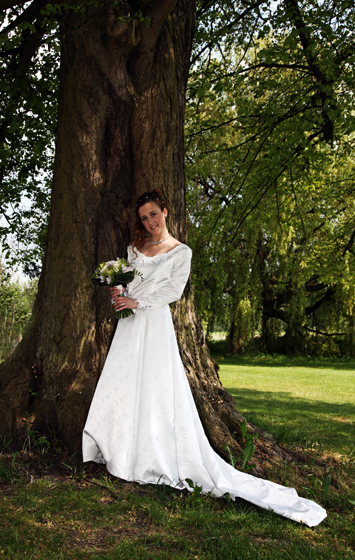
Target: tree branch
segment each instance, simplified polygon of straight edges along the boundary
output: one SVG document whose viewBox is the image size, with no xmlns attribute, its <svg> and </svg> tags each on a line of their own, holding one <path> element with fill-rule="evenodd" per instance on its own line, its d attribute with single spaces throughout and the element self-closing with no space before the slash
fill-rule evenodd
<svg viewBox="0 0 355 560">
<path fill-rule="evenodd" d="M 267 318 L 274 318 L 278 319 L 282 321 L 287 325 L 291 322 L 290 321 L 287 315 L 284 311 L 274 308 L 269 309 L 267 310 L 266 311 L 264 307 L 259 307 L 258 309 L 263 312 L 267 311 L 266 312 L 267 314 Z"/>
<path fill-rule="evenodd" d="M 19 16 L 6 27 L 0 31 L 0 35 L 6 34 L 13 29 L 15 29 L 20 23 L 27 22 L 32 23 L 37 17 L 42 7 L 42 3 L 38 0 L 34 0 Z"/>
<path fill-rule="evenodd" d="M 245 10 L 234 20 L 227 25 L 223 27 L 219 30 L 218 35 L 222 35 L 226 31 L 233 29 L 234 26 L 256 8 L 265 2 L 265 0 L 258 0 L 256 3 L 251 5 Z M 190 62 L 190 67 L 195 63 L 206 50 L 212 48 L 216 41 L 216 38 L 215 38 L 205 45 L 199 52 Z"/>
<path fill-rule="evenodd" d="M 323 283 L 318 283 L 318 279 L 320 275 L 317 274 L 312 277 L 308 280 L 306 281 L 306 285 L 305 285 L 307 293 L 308 292 L 315 292 L 323 290 L 327 288 L 328 286 L 322 282 Z"/>
<path fill-rule="evenodd" d="M 154 19 L 155 24 L 161 26 L 165 20 L 171 12 L 175 7 L 178 1 L 179 0 L 155 0 L 152 4 L 148 6 L 146 12 L 145 10 L 145 15 Z"/>
<path fill-rule="evenodd" d="M 308 72 L 309 72 L 310 68 L 308 66 L 299 64 L 288 64 L 266 63 L 260 63 L 255 65 L 254 65 L 244 69 L 239 70 L 238 73 L 243 73 L 248 72 L 254 69 L 263 68 L 280 68 L 289 69 L 304 70 Z"/>
<path fill-rule="evenodd" d="M 334 118 L 329 117 L 329 109 L 335 111 L 337 107 L 333 99 L 333 92 L 327 93 L 326 86 L 332 85 L 334 80 L 328 78 L 326 74 L 321 69 L 318 63 L 317 58 L 312 47 L 312 42 L 309 38 L 311 34 L 309 28 L 307 34 L 305 31 L 307 27 L 302 17 L 300 9 L 298 4 L 298 0 L 286 0 L 286 6 L 289 13 L 290 22 L 296 27 L 302 47 L 304 55 L 308 63 L 310 69 L 316 81 L 322 85 L 318 90 L 317 96 L 321 101 L 322 115 L 323 119 L 322 130 L 325 141 L 332 144 L 334 133 Z M 329 103 L 329 108 L 326 110 L 325 108 L 327 100 Z"/>
<path fill-rule="evenodd" d="M 355 239 L 355 230 L 354 230 L 350 238 L 350 239 L 344 249 L 343 253 L 343 257 L 345 256 L 346 252 L 350 252 L 354 243 Z"/>
<path fill-rule="evenodd" d="M 15 72 L 18 74 L 29 68 L 33 57 L 41 44 L 41 42 L 46 30 L 45 26 L 42 26 L 42 22 L 46 16 L 40 13 L 38 18 L 35 23 L 35 31 L 31 33 L 24 37 L 21 43 L 20 50 L 20 54 L 17 66 Z"/>
<path fill-rule="evenodd" d="M 0 56 L 1 58 L 5 58 L 11 55 L 13 55 L 19 52 L 20 51 L 20 47 L 17 47 L 3 51 L 0 51 Z"/>
<path fill-rule="evenodd" d="M 146 45 L 148 44 L 148 47 L 154 45 L 159 35 L 162 26 L 166 19 L 176 6 L 179 0 L 156 0 L 144 10 L 144 16 L 151 19 L 151 27 L 144 26 L 142 30 L 142 36 Z"/>
<path fill-rule="evenodd" d="M 196 12 L 196 19 L 198 19 L 211 7 L 215 4 L 215 0 L 209 0 L 211 1 L 206 1 L 202 7 Z"/>
<path fill-rule="evenodd" d="M 200 134 L 211 130 L 220 128 L 226 125 L 236 121 L 238 120 L 238 117 L 231 119 L 222 123 L 201 129 L 196 132 L 186 135 L 187 138 L 190 138 Z"/>
<path fill-rule="evenodd" d="M 288 316 L 285 312 L 279 309 L 271 308 L 266 311 L 268 318 L 275 318 L 280 320 L 284 322 L 285 324 L 289 325 L 291 321 Z M 328 333 L 321 331 L 317 329 L 313 329 L 303 324 L 302 327 L 306 331 L 321 335 L 330 337 L 335 336 L 345 336 L 347 333 Z M 262 310 L 261 311 L 265 312 L 265 309 L 263 307 L 258 309 Z M 295 326 L 296 330 L 301 334 L 298 328 Z M 324 298 L 317 303 L 323 304 L 319 302 L 323 302 Z M 335 289 L 334 292 L 335 294 Z"/>
<path fill-rule="evenodd" d="M 26 3 L 27 0 L 0 0 L 0 12 L 12 8 L 16 6 L 20 6 Z"/>
<path fill-rule="evenodd" d="M 309 67 L 312 71 L 313 74 L 316 79 L 324 84 L 328 84 L 329 81 L 325 74 L 321 71 L 317 63 L 317 58 L 313 54 L 311 47 L 311 42 L 309 38 L 305 32 L 306 26 L 301 14 L 299 6 L 297 0 L 286 0 L 286 5 L 289 12 L 290 17 L 290 21 L 293 22 L 298 32 L 300 40 L 306 60 L 307 60 Z"/>
<path fill-rule="evenodd" d="M 304 325 L 303 324 L 303 328 L 309 332 L 311 332 L 317 334 L 318 334 L 329 337 L 336 336 L 344 336 L 347 334 L 345 333 L 328 333 L 321 331 L 317 329 L 312 329 Z"/>
<path fill-rule="evenodd" d="M 320 308 L 323 305 L 328 302 L 332 300 L 336 292 L 335 288 L 328 288 L 326 294 L 319 300 L 313 305 L 305 308 L 305 313 L 306 315 L 310 315 Z"/>
</svg>

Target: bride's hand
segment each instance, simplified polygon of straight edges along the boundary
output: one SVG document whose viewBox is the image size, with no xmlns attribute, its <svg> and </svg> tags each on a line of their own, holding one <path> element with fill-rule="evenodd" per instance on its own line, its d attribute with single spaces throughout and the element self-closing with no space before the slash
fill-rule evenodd
<svg viewBox="0 0 355 560">
<path fill-rule="evenodd" d="M 112 299 L 113 299 L 114 307 L 116 311 L 120 311 L 126 309 L 137 309 L 138 305 L 137 301 L 129 297 L 124 296 L 120 296 L 117 289 L 113 288 L 111 291 Z"/>
</svg>

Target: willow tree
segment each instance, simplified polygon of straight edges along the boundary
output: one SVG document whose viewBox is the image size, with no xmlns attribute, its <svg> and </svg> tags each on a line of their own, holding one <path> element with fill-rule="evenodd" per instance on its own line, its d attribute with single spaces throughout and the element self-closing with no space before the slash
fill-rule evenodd
<svg viewBox="0 0 355 560">
<path fill-rule="evenodd" d="M 0 366 L 0 431 L 8 437 L 19 437 L 23 432 L 23 419 L 26 414 L 33 429 L 54 429 L 71 451 L 80 453 L 82 428 L 109 346 L 114 327 L 110 299 L 104 290 L 97 290 L 89 280 L 97 262 L 117 256 L 124 256 L 134 228 L 134 202 L 141 193 L 156 187 L 162 188 L 170 204 L 169 229 L 181 241 L 186 241 L 184 155 L 184 104 L 196 12 L 195 2 L 191 0 L 170 0 L 98 2 L 83 1 L 73 5 L 54 3 L 45 6 L 37 0 L 25 6 L 18 0 L 1 0 L 0 9 L 9 9 L 12 18 L 8 28 L 8 37 L 17 32 L 17 44 L 2 51 L 3 61 L 8 56 L 14 86 L 19 87 L 43 42 L 47 23 L 56 20 L 59 24 L 61 45 L 56 146 L 52 185 L 51 206 L 42 272 L 31 325 L 26 336 L 9 359 Z M 213 448 L 224 457 L 226 443 L 235 455 L 240 454 L 239 436 L 242 417 L 236 410 L 233 399 L 223 388 L 219 380 L 216 365 L 209 356 L 189 283 L 182 301 L 174 309 L 174 320 L 183 361 L 205 430 Z M 281 451 L 265 438 L 259 438 L 258 457 L 281 457 Z M 3 146 L 11 132 L 11 113 L 1 130 Z"/>
<path fill-rule="evenodd" d="M 218 52 L 211 45 L 209 57 L 197 57 L 189 78 L 186 126 L 189 224 L 189 242 L 196 254 L 193 267 L 193 281 L 196 289 L 196 302 L 204 320 L 213 326 L 217 322 L 230 329 L 229 351 L 240 352 L 254 336 L 255 348 L 269 352 L 282 351 L 310 353 L 347 351 L 353 355 L 354 325 L 353 319 L 355 263 L 354 254 L 354 166 L 353 147 L 355 126 L 354 99 L 355 27 L 353 2 L 287 0 L 261 4 L 259 18 L 266 23 L 242 28 L 249 41 L 221 41 Z M 286 336 L 280 336 L 281 329 L 286 331 Z"/>
</svg>

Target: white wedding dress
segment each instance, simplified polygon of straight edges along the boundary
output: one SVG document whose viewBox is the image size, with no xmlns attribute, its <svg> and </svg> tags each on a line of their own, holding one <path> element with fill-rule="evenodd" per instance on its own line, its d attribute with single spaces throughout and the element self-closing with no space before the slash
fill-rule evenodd
<svg viewBox="0 0 355 560">
<path fill-rule="evenodd" d="M 109 472 L 114 476 L 130 481 L 158 484 L 164 483 L 178 488 L 192 490 L 187 482 L 187 478 L 203 488 L 203 492 L 219 497 L 228 492 L 233 499 L 238 497 L 292 519 L 314 527 L 326 517 L 326 511 L 316 503 L 298 496 L 295 490 L 236 470 L 213 451 L 203 430 L 180 357 L 168 304 L 180 298 L 190 272 L 191 250 L 182 243 L 167 253 L 149 257 L 128 247 L 128 259 L 143 275 L 144 281 L 137 275 L 129 286 L 129 296 L 139 301 L 139 307 L 133 316 L 119 321 L 91 406 L 83 434 L 83 460 L 105 463 Z"/>
</svg>

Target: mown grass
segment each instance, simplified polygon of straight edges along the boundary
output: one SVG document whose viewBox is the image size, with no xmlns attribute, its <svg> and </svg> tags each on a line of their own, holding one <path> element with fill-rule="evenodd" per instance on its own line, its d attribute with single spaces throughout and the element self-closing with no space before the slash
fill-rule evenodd
<svg viewBox="0 0 355 560">
<path fill-rule="evenodd" d="M 355 362 L 304 358 L 290 358 L 285 356 L 241 357 L 226 356 L 219 359 L 221 381 L 225 387 L 235 398 L 237 408 L 253 423 L 271 433 L 278 442 L 290 445 L 299 445 L 307 448 L 320 446 L 323 450 L 343 455 L 348 458 L 355 457 Z"/>
<path fill-rule="evenodd" d="M 349 560 L 355 557 L 355 462 L 351 451 L 347 452 L 345 442 L 351 439 L 346 430 L 334 439 L 333 434 L 317 427 L 316 414 L 325 422 L 334 416 L 333 406 L 352 405 L 352 401 L 341 399 L 341 390 L 335 403 L 324 398 L 325 393 L 318 393 L 317 386 L 329 376 L 324 372 L 335 369 L 335 364 L 316 362 L 308 369 L 313 371 L 314 386 L 306 371 L 293 374 L 290 370 L 307 367 L 305 362 L 282 362 L 281 358 L 266 360 L 224 358 L 221 362 L 221 376 L 227 386 L 236 396 L 238 406 L 252 422 L 260 420 L 270 433 L 277 434 L 284 425 L 284 438 L 298 451 L 304 448 L 298 462 L 287 464 L 269 473 L 273 480 L 295 487 L 301 495 L 318 500 L 328 511 L 328 518 L 316 528 L 311 529 L 261 509 L 241 500 L 217 499 L 182 492 L 163 486 L 152 486 L 127 483 L 107 475 L 104 467 L 95 466 L 90 474 L 83 468 L 75 469 L 55 438 L 50 441 L 50 447 L 37 437 L 33 437 L 31 448 L 16 454 L 15 448 L 2 439 L 0 448 L 0 558 L 39 560 L 119 560 L 131 559 L 186 560 L 232 560 L 236 559 L 297 560 Z M 336 410 L 339 417 L 353 421 L 354 408 Z M 337 371 L 347 377 L 352 368 L 345 364 L 345 368 Z M 286 373 L 289 377 L 288 390 L 285 381 Z M 300 430 L 292 426 L 292 417 Z M 324 483 L 330 474 L 330 486 Z M 301 435 L 302 425 L 308 435 Z M 322 434 L 322 445 L 316 443 Z M 298 424 L 300 415 L 304 420 Z"/>
</svg>

